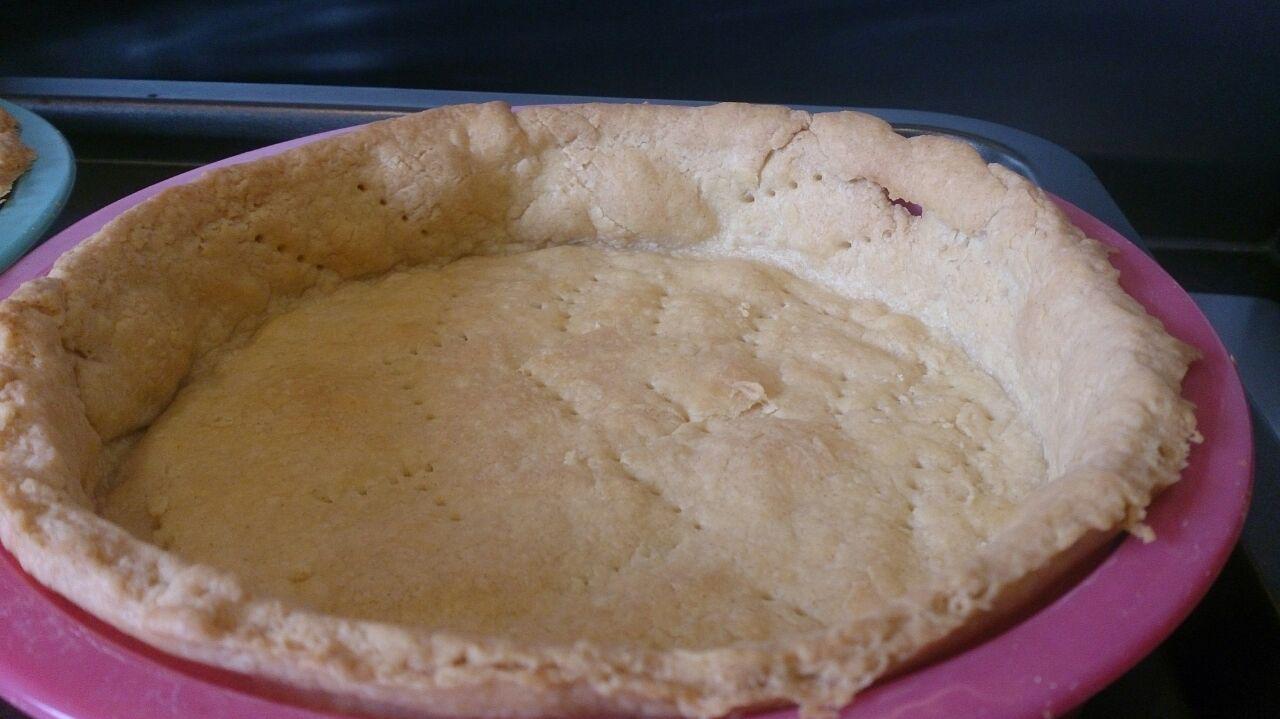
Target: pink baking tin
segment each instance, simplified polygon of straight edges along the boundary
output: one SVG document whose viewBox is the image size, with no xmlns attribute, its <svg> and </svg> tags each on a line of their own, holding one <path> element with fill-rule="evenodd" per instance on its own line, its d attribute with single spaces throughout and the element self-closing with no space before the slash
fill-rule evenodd
<svg viewBox="0 0 1280 719">
<path fill-rule="evenodd" d="M 1199 349 L 1203 356 L 1185 378 L 1183 394 L 1197 405 L 1197 421 L 1205 442 L 1195 447 L 1181 481 L 1157 497 L 1146 519 L 1159 538 L 1148 544 L 1127 536 L 1066 591 L 1016 623 L 966 651 L 874 686 L 841 713 L 843 719 L 900 719 L 1055 716 L 1071 710 L 1144 657 L 1184 619 L 1211 585 L 1235 544 L 1247 510 L 1253 473 L 1250 417 L 1240 381 L 1231 360 L 1215 332 L 1188 295 L 1153 260 L 1118 233 L 1066 201 L 1054 198 L 1077 227 L 1116 250 L 1111 259 L 1121 272 L 1121 284 L 1174 335 Z M 313 719 L 343 715 L 307 707 L 286 688 L 168 656 L 111 628 L 28 578 L 8 552 L 0 552 L 0 696 L 38 719 L 190 719 L 194 717 L 255 717 L 259 719 Z M 22 282 L 46 274 L 56 259 L 122 213 L 166 188 L 192 181 L 206 170 L 200 167 L 114 202 L 59 233 L 0 276 L 0 296 L 7 296 Z M 215 167 L 269 156 L 346 130 L 338 130 L 267 147 L 209 165 Z M 769 719 L 795 718 L 794 709 L 766 714 Z"/>
</svg>

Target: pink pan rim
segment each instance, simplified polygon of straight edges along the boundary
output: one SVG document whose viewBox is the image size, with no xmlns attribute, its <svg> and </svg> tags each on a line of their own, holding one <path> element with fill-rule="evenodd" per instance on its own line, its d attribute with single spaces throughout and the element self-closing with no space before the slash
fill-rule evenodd
<svg viewBox="0 0 1280 719">
<path fill-rule="evenodd" d="M 1234 364 L 1209 323 L 1184 290 L 1148 256 L 1121 235 L 1067 201 L 1053 198 L 1087 235 L 1111 246 L 1122 285 L 1176 336 L 1199 349 L 1203 355 L 1184 380 L 1184 396 L 1193 401 L 1204 442 L 1195 447 L 1181 481 L 1162 494 L 1151 507 L 1147 521 L 1160 539 L 1150 544 L 1126 537 L 1089 573 L 1066 592 L 1023 620 L 968 650 L 873 687 L 840 713 L 843 719 L 1056 716 L 1075 707 L 1143 658 L 1185 618 L 1212 584 L 1238 538 L 1248 506 L 1253 474 L 1253 449 L 1249 411 Z M 246 677 L 168 656 L 116 631 L 28 578 L 7 551 L 0 552 L 0 644 L 10 649 L 0 656 L 0 696 L 38 719 L 95 719 L 119 716 L 160 719 L 200 716 L 254 716 L 263 719 L 299 719 L 341 716 L 295 704 L 282 693 Z M 192 181 L 209 168 L 254 160 L 352 129 L 344 128 L 262 148 L 178 175 L 112 203 L 57 234 L 0 276 L 0 297 L 8 296 L 21 282 L 46 274 L 57 258 L 122 213 L 168 187 Z M 773 719 L 794 718 L 794 709 L 760 715 Z"/>
</svg>

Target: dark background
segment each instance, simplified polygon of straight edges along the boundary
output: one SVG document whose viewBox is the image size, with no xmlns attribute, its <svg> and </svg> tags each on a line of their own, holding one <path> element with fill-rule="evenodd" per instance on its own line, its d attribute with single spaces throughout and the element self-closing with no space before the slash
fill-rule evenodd
<svg viewBox="0 0 1280 719">
<path fill-rule="evenodd" d="M 651 2 L 645 3 L 429 2 L 329 0 L 161 4 L 0 0 L 0 76 L 90 77 L 321 84 L 906 108 L 954 113 L 1010 125 L 1061 144 L 1087 160 L 1162 263 L 1189 289 L 1280 297 L 1280 2 L 1056 2 L 965 0 L 953 2 Z M 1236 717 L 1280 715 L 1280 626 L 1274 606 L 1250 584 L 1248 563 L 1237 553 L 1201 607 L 1158 652 L 1084 708 L 1083 717 Z"/>
</svg>

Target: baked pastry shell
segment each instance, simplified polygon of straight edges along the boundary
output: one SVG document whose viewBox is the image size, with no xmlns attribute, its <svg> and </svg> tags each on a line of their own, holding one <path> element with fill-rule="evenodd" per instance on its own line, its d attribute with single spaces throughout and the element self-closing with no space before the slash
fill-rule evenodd
<svg viewBox="0 0 1280 719">
<path fill-rule="evenodd" d="M 1178 387 L 1192 354 L 1120 290 L 1102 247 L 1082 236 L 1038 189 L 1005 168 L 985 165 L 967 146 L 940 138 L 901 139 L 880 121 L 853 112 L 810 115 L 777 108 L 731 105 L 700 109 L 641 106 L 573 106 L 512 111 L 497 104 L 436 110 L 372 126 L 249 165 L 220 169 L 131 210 L 0 306 L 3 428 L 0 432 L 0 538 L 32 576 L 125 632 L 180 656 L 286 682 L 346 705 L 411 713 L 524 715 L 610 712 L 708 715 L 795 700 L 811 711 L 839 706 L 876 678 L 943 651 L 1037 594 L 1117 531 L 1137 525 L 1153 494 L 1177 479 L 1194 432 L 1194 418 Z M 103 444 L 144 428 L 163 408 L 197 359 L 245 324 L 260 321 L 281 298 L 394 268 L 585 238 L 619 246 L 661 237 L 676 251 L 704 246 L 772 261 L 853 294 L 873 297 L 947 331 L 1025 407 L 1044 440 L 1053 477 L 970 563 L 871 616 L 858 616 L 813 636 L 709 650 L 646 651 L 610 645 L 522 646 L 496 638 L 463 637 L 321 615 L 246 592 L 233 577 L 146 545 L 93 513 L 93 497 L 101 490 Z M 829 255 L 833 229 L 826 222 L 792 222 L 770 235 L 744 198 L 768 181 L 803 178 L 873 183 L 924 208 L 894 242 L 868 249 L 862 265 L 838 266 Z M 1008 310 L 1007 316 L 966 315 L 954 298 Z M 876 270 L 876 286 L 864 283 L 857 271 Z M 950 251 L 961 271 L 936 261 Z"/>
</svg>

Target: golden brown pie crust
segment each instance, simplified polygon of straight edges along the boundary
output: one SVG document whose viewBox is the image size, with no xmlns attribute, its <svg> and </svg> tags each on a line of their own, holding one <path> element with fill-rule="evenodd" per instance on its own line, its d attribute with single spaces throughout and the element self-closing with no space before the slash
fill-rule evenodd
<svg viewBox="0 0 1280 719">
<path fill-rule="evenodd" d="M 179 655 L 309 688 L 335 702 L 399 712 L 517 715 L 617 712 L 708 716 L 790 700 L 813 712 L 840 706 L 873 680 L 929 655 L 1035 591 L 1108 535 L 1139 523 L 1153 494 L 1176 480 L 1195 434 L 1192 408 L 1178 394 L 1191 353 L 1120 289 L 1102 246 L 1083 237 L 1036 187 L 957 142 L 932 136 L 905 140 L 876 118 L 854 113 L 807 114 L 774 107 L 723 105 L 698 109 L 623 105 L 510 108 L 491 104 L 444 108 L 373 125 L 253 163 L 216 170 L 128 211 L 0 305 L 0 451 L 0 539 L 33 577 L 126 632 Z M 238 578 L 145 543 L 94 512 L 120 455 L 169 405 L 182 384 L 228 342 L 244 337 L 302 297 L 324 295 L 346 281 L 416 266 L 444 267 L 458 258 L 523 252 L 568 243 L 747 259 L 774 265 L 841 296 L 877 301 L 943 334 L 1000 383 L 1043 443 L 1047 475 L 971 558 L 867 614 L 837 618 L 818 631 L 715 647 L 651 648 L 604 642 L 546 643 L 448 633 L 328 615 L 245 590 Z M 914 218 L 888 198 L 917 202 L 924 214 Z"/>
<path fill-rule="evenodd" d="M 869 612 L 972 555 L 1046 474 L 1040 442 L 996 381 L 924 325 L 873 302 L 848 300 L 780 270 L 751 261 L 624 251 L 573 245 L 393 272 L 302 301 L 193 371 L 175 399 L 129 451 L 100 505 L 100 514 L 169 551 L 236 575 L 246 589 L 332 614 L 537 644 L 607 643 L 661 649 L 710 648 L 796 635 Z"/>
<path fill-rule="evenodd" d="M 2 109 L 0 109 L 0 206 L 4 202 L 14 183 L 30 166 L 36 157 L 34 151 L 21 142 L 20 127 L 14 118 Z"/>
</svg>

